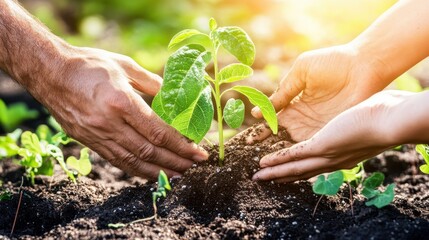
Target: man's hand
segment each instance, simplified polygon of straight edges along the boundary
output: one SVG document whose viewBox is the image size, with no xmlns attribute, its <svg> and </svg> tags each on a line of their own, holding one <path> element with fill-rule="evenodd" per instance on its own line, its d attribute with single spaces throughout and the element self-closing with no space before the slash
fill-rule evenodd
<svg viewBox="0 0 429 240">
<path fill-rule="evenodd" d="M 158 75 L 149 72 L 142 68 L 128 57 L 121 55 L 97 49 L 87 48 L 75 48 L 70 54 L 64 66 L 66 71 L 60 74 L 61 79 L 52 79 L 36 90 L 44 95 L 35 97 L 41 100 L 68 134 L 74 138 L 98 153 L 113 164 L 131 174 L 155 179 L 158 175 L 160 169 L 164 169 L 169 176 L 180 175 L 196 161 L 201 161 L 207 158 L 207 153 L 202 150 L 160 119 L 133 89 L 132 86 L 144 93 L 151 95 L 156 94 L 160 88 L 162 80 Z"/>
<path fill-rule="evenodd" d="M 164 169 L 169 176 L 181 174 L 195 162 L 207 159 L 207 153 L 186 139 L 175 130 L 163 122 L 132 88 L 153 96 L 160 88 L 161 78 L 143 69 L 128 57 L 97 49 L 73 47 L 51 33 L 13 0 L 0 1 L 0 67 L 23 86 L 48 109 L 69 135 L 97 152 L 116 166 L 131 174 L 149 178 L 156 179 L 160 169 Z"/>
</svg>

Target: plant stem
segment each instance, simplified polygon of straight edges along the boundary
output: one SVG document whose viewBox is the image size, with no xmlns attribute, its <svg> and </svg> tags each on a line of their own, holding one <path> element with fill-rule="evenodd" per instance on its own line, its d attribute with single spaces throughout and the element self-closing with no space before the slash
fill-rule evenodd
<svg viewBox="0 0 429 240">
<path fill-rule="evenodd" d="M 215 98 L 216 107 L 218 122 L 219 145 L 219 165 L 223 166 L 224 154 L 224 146 L 223 125 L 223 115 L 221 105 L 220 83 L 220 82 L 218 78 L 218 70 L 217 51 L 217 47 L 213 55 L 215 82 L 214 80 L 215 93 L 214 100 Z"/>
</svg>

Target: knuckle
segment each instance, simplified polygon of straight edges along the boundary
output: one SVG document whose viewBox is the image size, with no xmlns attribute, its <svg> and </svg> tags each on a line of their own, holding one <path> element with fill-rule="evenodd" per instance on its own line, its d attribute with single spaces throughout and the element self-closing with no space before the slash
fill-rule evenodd
<svg viewBox="0 0 429 240">
<path fill-rule="evenodd" d="M 108 96 L 110 97 L 106 98 L 105 103 L 109 108 L 110 109 L 114 111 L 124 112 L 127 109 L 129 109 L 131 104 L 128 97 L 126 93 L 122 91 L 116 91 L 110 95 Z"/>
<path fill-rule="evenodd" d="M 146 162 L 152 161 L 152 159 L 156 158 L 156 150 L 154 145 L 150 144 L 144 144 L 140 146 L 138 158 L 144 161 L 148 161 Z"/>
<path fill-rule="evenodd" d="M 165 146 L 167 143 L 168 145 L 169 137 L 166 130 L 166 129 L 159 127 L 155 127 L 151 129 L 149 138 L 151 143 L 152 143 L 157 146 Z"/>
</svg>

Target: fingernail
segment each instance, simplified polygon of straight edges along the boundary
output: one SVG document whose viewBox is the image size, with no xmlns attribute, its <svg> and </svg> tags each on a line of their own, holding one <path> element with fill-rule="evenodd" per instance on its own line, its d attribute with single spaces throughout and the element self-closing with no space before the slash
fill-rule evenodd
<svg viewBox="0 0 429 240">
<path fill-rule="evenodd" d="M 192 161 L 193 160 L 198 162 L 207 160 L 209 155 L 205 150 L 200 149 L 200 151 L 192 157 Z"/>
<path fill-rule="evenodd" d="M 258 114 L 259 114 L 260 110 L 259 107 L 255 107 L 251 110 L 251 114 L 254 116 Z"/>
<path fill-rule="evenodd" d="M 252 176 L 252 180 L 255 181 L 259 181 L 260 179 L 258 174 L 256 174 Z"/>
</svg>

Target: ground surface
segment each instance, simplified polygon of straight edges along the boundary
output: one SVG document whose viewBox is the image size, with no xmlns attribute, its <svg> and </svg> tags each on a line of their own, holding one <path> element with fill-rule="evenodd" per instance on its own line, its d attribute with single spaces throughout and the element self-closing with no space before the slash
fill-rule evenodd
<svg viewBox="0 0 429 240">
<path fill-rule="evenodd" d="M 367 162 L 366 171 L 383 171 L 387 176 L 385 184 L 393 182 L 397 185 L 395 199 L 392 204 L 382 209 L 366 207 L 362 198 L 355 195 L 352 214 L 348 197 L 350 192 L 345 187 L 338 196 L 322 199 L 315 215 L 311 216 L 313 209 L 320 197 L 312 193 L 311 184 L 306 181 L 291 184 L 279 185 L 272 183 L 257 183 L 250 180 L 253 173 L 257 169 L 259 159 L 265 154 L 281 147 L 281 145 L 271 146 L 280 139 L 273 139 L 251 146 L 243 145 L 243 141 L 239 139 L 227 147 L 225 167 L 217 167 L 216 152 L 212 152 L 211 161 L 192 168 L 180 179 L 172 180 L 173 190 L 169 192 L 166 199 L 158 203 L 159 219 L 135 224 L 118 229 L 110 229 L 108 223 L 127 222 L 152 215 L 151 192 L 156 186 L 152 183 L 147 183 L 137 178 L 131 178 L 94 155 L 94 169 L 88 178 L 81 178 L 76 185 L 71 183 L 62 175 L 51 178 L 39 179 L 34 187 L 24 184 L 21 204 L 12 238 L 26 239 L 37 238 L 99 239 L 106 238 L 129 239 L 137 238 L 150 239 L 348 239 L 426 239 L 429 234 L 429 178 L 416 170 L 421 161 L 412 146 L 405 146 L 399 151 L 389 151 Z M 4 182 L 3 189 L 7 188 L 13 195 L 12 199 L 0 201 L 0 238 L 9 238 L 18 204 L 22 170 L 14 166 L 10 160 L 0 161 L 0 177 Z M 66 149 L 71 155 L 79 151 L 75 145 Z M 277 138 L 288 139 L 287 134 L 283 131 Z"/>
</svg>

